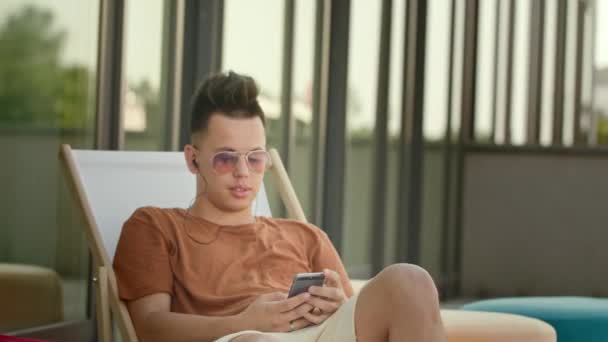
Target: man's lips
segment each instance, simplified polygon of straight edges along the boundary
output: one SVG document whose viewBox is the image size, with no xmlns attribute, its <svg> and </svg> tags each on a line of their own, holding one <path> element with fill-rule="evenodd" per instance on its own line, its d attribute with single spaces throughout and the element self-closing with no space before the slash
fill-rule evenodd
<svg viewBox="0 0 608 342">
<path fill-rule="evenodd" d="M 250 193 L 251 192 L 251 188 L 246 186 L 238 185 L 236 186 L 230 187 L 229 189 L 231 193 L 234 197 L 241 198 L 247 197 Z"/>
</svg>

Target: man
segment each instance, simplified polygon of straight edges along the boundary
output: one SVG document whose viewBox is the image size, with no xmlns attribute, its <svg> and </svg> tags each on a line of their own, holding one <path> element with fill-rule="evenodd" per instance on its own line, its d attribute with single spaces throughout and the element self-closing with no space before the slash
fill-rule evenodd
<svg viewBox="0 0 608 342">
<path fill-rule="evenodd" d="M 264 113 L 257 100 L 258 88 L 252 78 L 231 72 L 210 77 L 194 95 L 191 123 L 191 142 L 183 151 L 189 171 L 197 175 L 196 198 L 188 209 L 139 208 L 124 224 L 114 261 L 120 296 L 127 304 L 139 338 L 143 341 L 342 341 L 445 341 L 439 310 L 437 291 L 429 274 L 417 266 L 401 264 L 388 267 L 371 280 L 358 295 L 354 295 L 345 269 L 335 249 L 325 233 L 315 226 L 292 220 L 253 217 L 251 207 L 269 162 L 266 146 Z M 325 272 L 325 286 L 311 287 L 308 292 L 289 298 L 286 294 L 295 273 Z"/>
</svg>

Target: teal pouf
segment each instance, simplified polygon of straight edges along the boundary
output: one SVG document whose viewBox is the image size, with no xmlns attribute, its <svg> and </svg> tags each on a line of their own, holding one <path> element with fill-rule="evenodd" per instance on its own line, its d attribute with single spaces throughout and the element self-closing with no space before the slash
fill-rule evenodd
<svg viewBox="0 0 608 342">
<path fill-rule="evenodd" d="M 557 333 L 557 342 L 608 342 L 608 299 L 581 297 L 524 297 L 520 298 L 505 298 L 479 301 L 463 306 L 464 310 L 495 312 L 517 314 L 542 320 L 553 326 Z"/>
</svg>

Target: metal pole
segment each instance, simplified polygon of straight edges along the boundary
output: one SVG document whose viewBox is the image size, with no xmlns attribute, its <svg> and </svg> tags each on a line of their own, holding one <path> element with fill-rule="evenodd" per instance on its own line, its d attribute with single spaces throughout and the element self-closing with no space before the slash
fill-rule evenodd
<svg viewBox="0 0 608 342">
<path fill-rule="evenodd" d="M 295 11 L 295 0 L 286 0 L 284 11 L 284 24 L 283 47 L 282 73 L 281 90 L 281 114 L 283 117 L 283 136 L 281 149 L 283 162 L 288 173 L 291 171 L 291 158 L 294 145 L 294 121 L 291 108 L 292 102 L 293 66 Z"/>
<path fill-rule="evenodd" d="M 400 169 L 398 208 L 397 252 L 398 260 L 403 262 L 420 263 L 420 229 L 422 200 L 423 137 L 423 131 L 425 67 L 427 4 L 427 0 L 412 0 L 407 2 L 406 11 L 406 22 L 405 29 L 403 89 L 401 140 L 399 165 Z"/>
<path fill-rule="evenodd" d="M 346 120 L 346 112 L 349 36 L 350 12 L 350 0 L 331 0 L 330 21 L 328 85 L 327 90 L 324 94 L 327 98 L 326 106 L 327 120 L 326 134 L 332 138 L 330 143 L 325 144 L 324 195 L 322 211 L 324 228 L 338 250 L 341 251 L 343 229 L 344 191 Z"/>
<path fill-rule="evenodd" d="M 102 0 L 101 2 L 98 59 L 97 73 L 98 77 L 97 92 L 96 128 L 95 147 L 99 149 L 120 150 L 124 143 L 124 134 L 122 124 L 122 100 L 124 92 L 123 72 L 124 58 L 124 34 L 126 5 L 124 0 Z"/>
<path fill-rule="evenodd" d="M 553 139 L 552 141 L 554 145 L 561 145 L 563 141 L 564 98 L 565 56 L 566 43 L 567 13 L 567 4 L 566 0 L 557 0 L 557 22 L 556 45 L 555 70 L 554 72 L 555 78 L 554 82 L 553 107 L 554 114 L 553 127 Z"/>
<path fill-rule="evenodd" d="M 478 14 L 478 0 L 466 0 L 464 46 L 462 95 L 461 108 L 461 129 L 457 149 L 456 173 L 455 178 L 457 179 L 456 190 L 456 198 L 455 221 L 456 227 L 454 237 L 455 252 L 452 266 L 453 266 L 455 276 L 453 293 L 458 293 L 460 284 L 458 280 L 462 272 L 462 240 L 464 200 L 465 156 L 465 148 L 472 140 L 472 136 L 474 124 L 476 77 L 477 51 L 477 36 L 479 15 Z"/>
<path fill-rule="evenodd" d="M 224 0 L 209 0 L 205 1 L 191 0 L 184 0 L 184 26 L 182 47 L 184 52 L 182 57 L 181 84 L 181 93 L 179 97 L 181 113 L 180 118 L 180 132 L 179 147 L 181 148 L 190 141 L 190 101 L 199 83 L 209 75 L 221 69 L 223 29 Z"/>
<path fill-rule="evenodd" d="M 447 117 L 446 130 L 443 143 L 445 151 L 444 157 L 443 178 L 444 185 L 442 203 L 442 222 L 441 245 L 441 264 L 440 269 L 442 280 L 440 283 L 440 292 L 445 296 L 449 296 L 453 281 L 452 272 L 450 265 L 450 261 L 453 257 L 450 244 L 451 242 L 450 235 L 452 200 L 452 190 L 453 184 L 452 179 L 452 170 L 453 156 L 454 152 L 452 138 L 453 103 L 454 65 L 455 37 L 456 19 L 456 0 L 452 0 L 451 5 L 450 28 L 450 40 L 448 70 L 447 95 Z"/>
<path fill-rule="evenodd" d="M 377 228 L 371 230 L 372 252 L 372 275 L 382 270 L 384 263 L 384 245 L 386 230 L 386 224 L 385 213 L 386 203 L 388 139 L 388 102 L 390 83 L 390 63 L 391 41 L 392 11 L 392 0 L 382 0 L 381 24 L 379 50 L 376 114 L 375 137 L 375 162 L 373 166 L 373 188 L 372 211 L 370 226 Z"/>
<path fill-rule="evenodd" d="M 574 117 L 573 128 L 573 140 L 575 145 L 580 145 L 584 143 L 584 139 L 581 130 L 581 111 L 582 77 L 583 60 L 584 34 L 585 0 L 578 0 L 576 10 L 577 25 L 576 28 L 576 44 L 575 67 L 575 79 L 573 109 Z"/>
<path fill-rule="evenodd" d="M 507 48 L 506 77 L 505 93 L 506 91 L 505 102 L 505 121 L 504 130 L 505 144 L 511 144 L 512 116 L 512 94 L 513 72 L 514 49 L 513 47 L 515 39 L 514 31 L 515 13 L 516 1 L 514 0 L 509 1 L 508 22 L 508 31 L 507 40 L 508 44 Z"/>
<path fill-rule="evenodd" d="M 538 144 L 540 136 L 540 124 L 542 97 L 543 63 L 544 50 L 545 4 L 545 0 L 536 0 L 531 2 L 531 7 L 530 18 L 531 22 L 530 29 L 531 34 L 529 48 L 530 53 L 529 58 L 529 73 L 530 77 L 529 82 L 528 111 L 527 138 L 527 144 Z"/>
</svg>

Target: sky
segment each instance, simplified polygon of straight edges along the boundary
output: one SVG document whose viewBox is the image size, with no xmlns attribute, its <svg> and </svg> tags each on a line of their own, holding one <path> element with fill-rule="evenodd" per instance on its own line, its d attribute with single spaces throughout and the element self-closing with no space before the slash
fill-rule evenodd
<svg viewBox="0 0 608 342">
<path fill-rule="evenodd" d="M 251 74 L 256 78 L 265 92 L 271 96 L 280 97 L 282 38 L 283 10 L 283 0 L 226 0 L 224 55 L 223 68 Z M 351 129 L 374 127 L 376 72 L 378 65 L 378 48 L 380 1 L 352 0 L 349 70 L 349 102 L 357 103 L 360 110 L 349 113 L 348 124 Z M 94 71 L 96 60 L 97 27 L 99 12 L 98 1 L 66 0 L 1 0 L 0 5 L 0 26 L 10 13 L 27 4 L 32 4 L 52 10 L 56 17 L 56 26 L 66 31 L 69 36 L 61 59 L 67 64 L 82 63 Z M 147 78 L 155 88 L 160 83 L 163 0 L 128 0 L 126 34 L 127 39 L 125 68 L 130 82 L 138 82 Z M 445 99 L 447 95 L 447 51 L 449 31 L 449 2 L 445 0 L 430 0 L 427 41 L 425 116 L 424 135 L 431 138 L 440 138 L 445 130 Z M 312 82 L 312 69 L 314 26 L 314 1 L 297 1 L 296 33 L 294 61 L 294 93 L 304 98 Z M 396 0 L 393 15 L 394 29 L 391 68 L 390 121 L 391 131 L 396 132 L 399 126 L 399 109 L 400 67 L 404 1 Z M 527 55 L 526 43 L 518 38 L 515 47 L 514 85 L 513 99 L 514 141 L 523 140 L 525 133 L 525 89 L 527 70 L 525 59 Z M 489 71 L 479 77 L 480 93 L 487 89 L 493 77 L 489 62 L 492 57 L 494 15 L 493 4 L 496 0 L 480 1 L 480 47 L 487 47 L 479 54 L 479 69 Z M 608 67 L 608 45 L 602 42 L 608 35 L 608 0 L 597 0 L 597 24 L 595 64 L 599 67 Z M 530 29 L 525 11 L 531 2 L 527 0 L 517 0 L 520 4 L 516 19 L 516 36 L 524 36 Z M 478 115 L 478 131 L 489 132 L 489 115 Z M 491 104 L 487 96 L 478 96 L 480 114 L 488 113 Z M 554 11 L 554 0 L 546 2 L 548 14 Z M 554 16 L 548 15 L 547 23 L 555 20 Z"/>
</svg>

